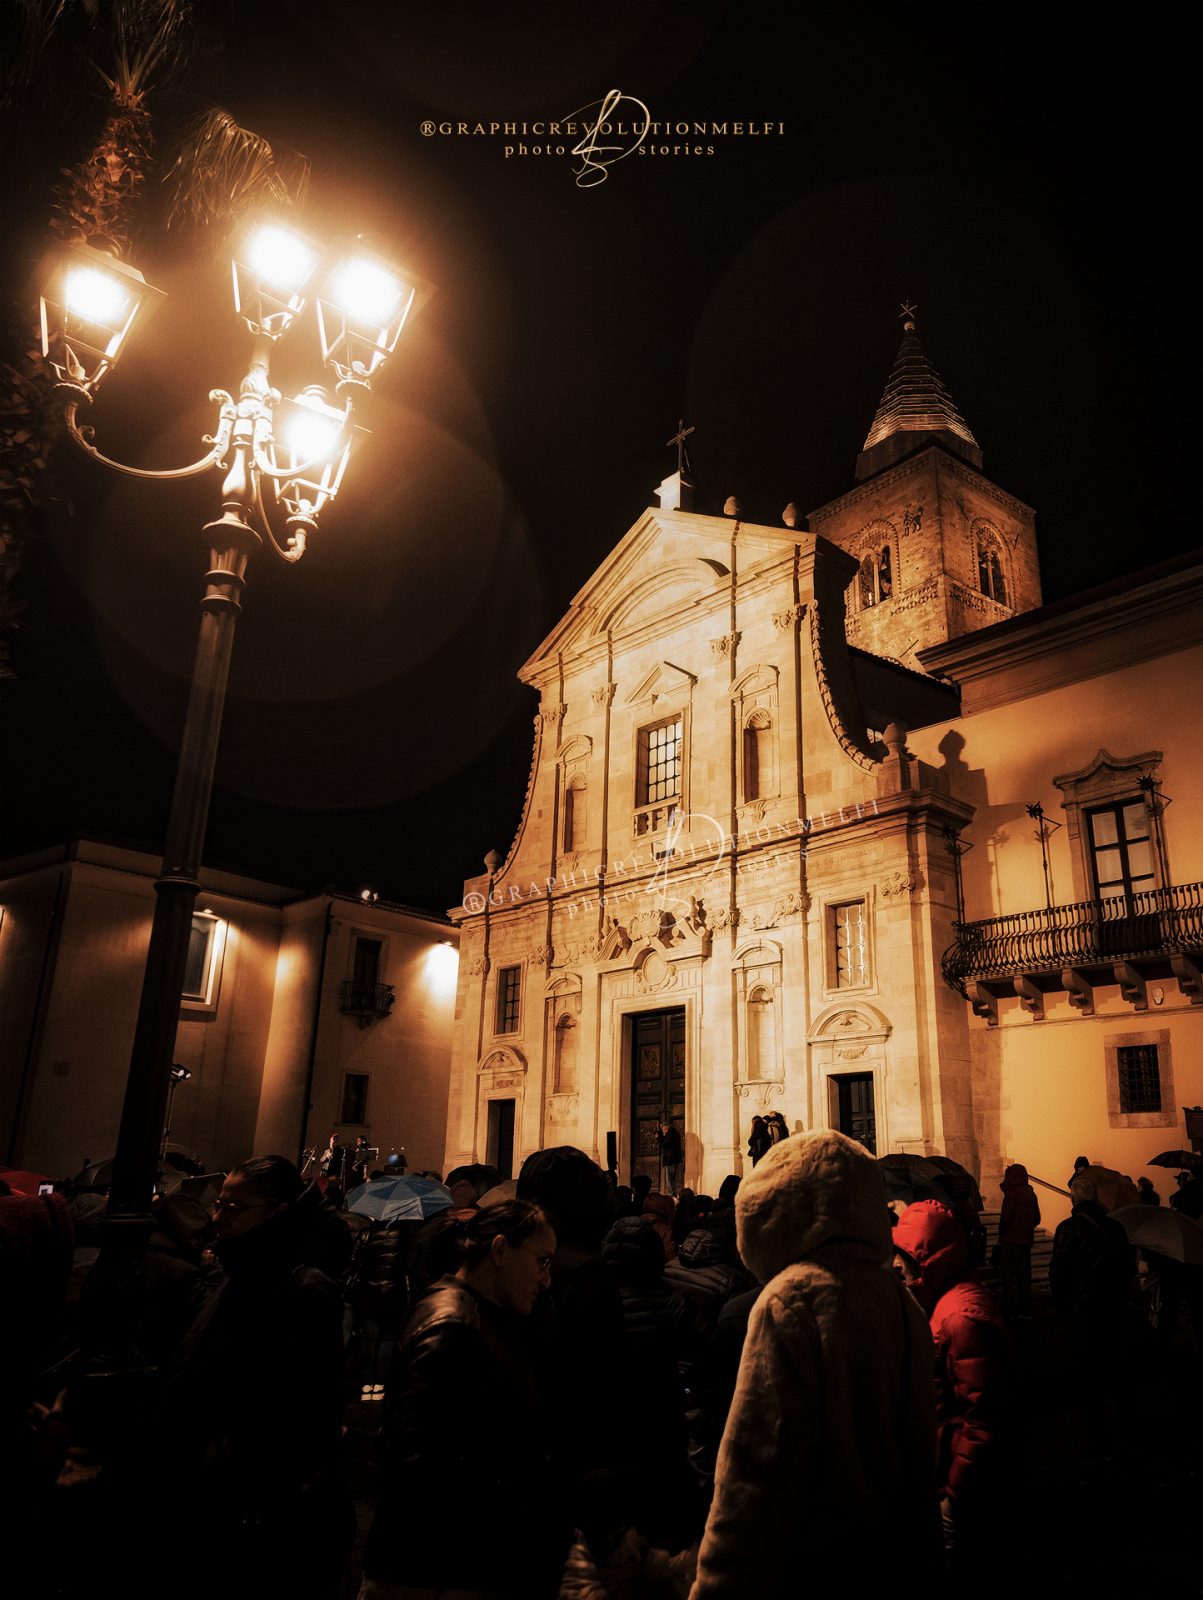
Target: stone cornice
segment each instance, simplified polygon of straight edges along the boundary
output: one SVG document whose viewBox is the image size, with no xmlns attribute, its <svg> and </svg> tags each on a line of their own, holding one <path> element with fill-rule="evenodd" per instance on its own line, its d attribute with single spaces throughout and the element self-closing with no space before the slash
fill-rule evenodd
<svg viewBox="0 0 1203 1600">
<path fill-rule="evenodd" d="M 1203 641 L 1203 555 L 1196 551 L 1162 566 L 920 651 L 919 658 L 926 670 L 949 678 L 961 686 L 963 715 L 1166 655 Z"/>
<path fill-rule="evenodd" d="M 915 465 L 929 455 L 938 456 L 938 465 L 980 490 L 989 498 L 1021 518 L 1035 517 L 1034 509 L 995 484 L 982 473 L 936 444 L 930 444 L 891 467 L 873 476 L 850 490 L 808 513 L 808 520 L 830 519 L 839 510 L 875 496 L 881 489 L 913 475 Z M 812 531 L 822 532 L 816 525 Z"/>
</svg>

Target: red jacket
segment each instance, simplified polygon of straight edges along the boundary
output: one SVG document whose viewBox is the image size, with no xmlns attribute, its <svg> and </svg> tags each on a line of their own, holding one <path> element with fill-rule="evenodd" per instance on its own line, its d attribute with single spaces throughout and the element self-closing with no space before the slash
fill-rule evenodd
<svg viewBox="0 0 1203 1600">
<path fill-rule="evenodd" d="M 981 1501 L 989 1495 L 1000 1466 L 997 1435 L 1003 1431 L 1013 1392 L 1013 1355 L 1008 1332 L 993 1298 L 968 1269 L 965 1236 L 953 1213 L 936 1201 L 922 1201 L 908 1206 L 894 1226 L 894 1244 L 912 1260 L 919 1275 L 908 1285 L 929 1315 L 934 1344 L 938 1439 L 937 1475 L 942 1499 Z"/>
</svg>

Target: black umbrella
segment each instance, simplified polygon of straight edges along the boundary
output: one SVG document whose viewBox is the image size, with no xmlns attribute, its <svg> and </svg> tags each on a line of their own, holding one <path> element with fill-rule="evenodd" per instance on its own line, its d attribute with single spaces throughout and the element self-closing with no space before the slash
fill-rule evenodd
<svg viewBox="0 0 1203 1600">
<path fill-rule="evenodd" d="M 1199 1165 L 1202 1158 L 1195 1151 L 1177 1150 L 1163 1152 L 1150 1159 L 1147 1164 L 1179 1169 L 1193 1168 Z"/>
</svg>

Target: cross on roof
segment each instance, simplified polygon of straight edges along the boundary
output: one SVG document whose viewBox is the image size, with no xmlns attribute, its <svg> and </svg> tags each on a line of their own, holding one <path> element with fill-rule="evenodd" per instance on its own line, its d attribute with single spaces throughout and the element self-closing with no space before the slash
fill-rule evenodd
<svg viewBox="0 0 1203 1600">
<path fill-rule="evenodd" d="M 678 454 L 678 475 L 684 478 L 688 464 L 688 459 L 684 444 L 685 439 L 696 430 L 692 427 L 686 428 L 682 419 L 680 419 L 677 432 L 666 443 L 666 447 L 677 446 Z"/>
<path fill-rule="evenodd" d="M 915 321 L 915 314 L 918 308 L 917 305 L 903 301 L 899 315 L 904 319 L 904 328 L 908 330 L 913 330 Z"/>
</svg>

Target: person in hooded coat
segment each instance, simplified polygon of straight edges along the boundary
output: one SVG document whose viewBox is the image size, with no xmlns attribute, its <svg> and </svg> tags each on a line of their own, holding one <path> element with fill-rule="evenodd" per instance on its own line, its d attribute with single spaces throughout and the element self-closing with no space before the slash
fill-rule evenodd
<svg viewBox="0 0 1203 1600">
<path fill-rule="evenodd" d="M 893 1252 L 882 1172 L 864 1148 L 836 1130 L 790 1137 L 775 1146 L 743 1181 L 736 1200 L 738 1253 L 765 1286 L 752 1310 L 735 1392 L 719 1452 L 714 1492 L 690 1600 L 784 1600 L 824 1583 L 896 1584 L 901 1562 L 916 1589 L 939 1570 L 942 1558 L 934 1468 L 936 1431 L 932 1375 L 933 1347 L 926 1316 L 889 1267 Z"/>
<path fill-rule="evenodd" d="M 1002 1282 L 1004 1311 L 1007 1317 L 1031 1317 L 1031 1257 L 1035 1231 L 1041 1220 L 1038 1199 L 1030 1183 L 1026 1167 L 1017 1163 L 1007 1166 L 1000 1186 L 1004 1197 L 998 1227 L 996 1264 Z"/>
<path fill-rule="evenodd" d="M 925 1200 L 908 1205 L 894 1225 L 895 1262 L 914 1297 L 929 1316 L 935 1349 L 937 1432 L 937 1476 L 946 1551 L 958 1567 L 986 1550 L 991 1514 L 997 1515 L 1006 1479 L 1003 1456 L 1007 1441 L 1006 1421 L 1014 1395 L 1014 1363 L 1010 1338 L 995 1301 L 969 1268 L 964 1230 L 951 1210 L 937 1201 Z"/>
</svg>

